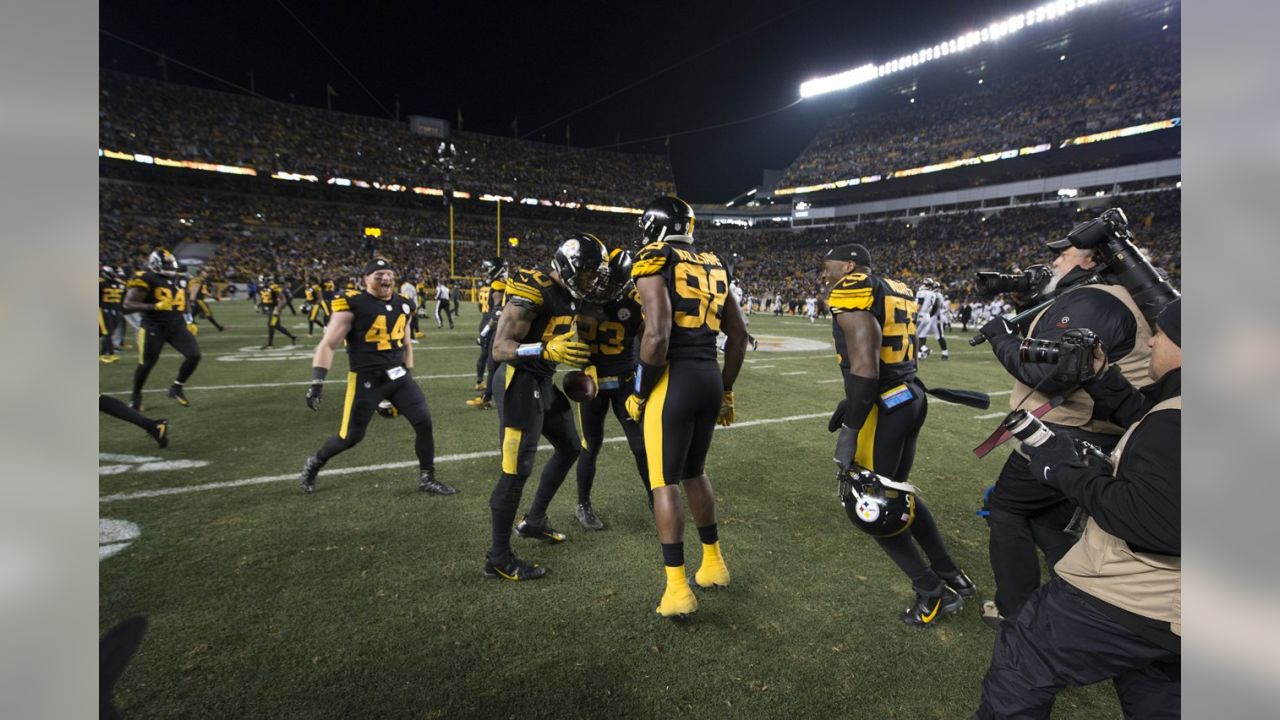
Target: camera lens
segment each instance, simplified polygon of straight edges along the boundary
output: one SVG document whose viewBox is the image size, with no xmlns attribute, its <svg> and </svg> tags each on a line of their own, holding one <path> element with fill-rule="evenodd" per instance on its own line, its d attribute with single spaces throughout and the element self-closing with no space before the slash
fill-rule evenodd
<svg viewBox="0 0 1280 720">
<path fill-rule="evenodd" d="M 1037 447 L 1053 436 L 1053 432 L 1046 427 L 1042 421 L 1024 410 L 1017 410 L 1009 414 L 1002 423 L 1003 427 L 1011 433 L 1016 439 L 1033 447 Z"/>
<path fill-rule="evenodd" d="M 1020 361 L 1030 363 L 1055 364 L 1059 361 L 1061 347 L 1060 343 L 1032 338 L 1028 338 L 1021 341 L 1019 352 Z"/>
</svg>

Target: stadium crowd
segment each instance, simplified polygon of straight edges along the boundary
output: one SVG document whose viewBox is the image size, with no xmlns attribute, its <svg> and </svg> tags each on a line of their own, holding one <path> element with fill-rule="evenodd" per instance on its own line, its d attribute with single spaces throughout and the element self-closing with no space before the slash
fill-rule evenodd
<svg viewBox="0 0 1280 720">
<path fill-rule="evenodd" d="M 327 111 L 263 99 L 205 90 L 102 70 L 100 77 L 99 133 L 101 147 L 119 152 L 140 153 L 158 157 L 252 167 L 267 174 L 277 171 L 391 184 L 414 185 L 582 203 L 644 205 L 653 195 L 674 192 L 674 177 L 666 156 L 591 150 L 456 131 L 448 138 L 455 151 L 442 151 L 440 139 L 411 132 L 407 123 Z"/>
<path fill-rule="evenodd" d="M 932 77 L 955 70 L 922 68 L 918 87 L 908 97 L 893 89 L 880 96 L 870 96 L 855 110 L 834 116 L 784 173 L 781 187 L 803 186 L 845 178 L 877 175 L 1043 143 L 1060 144 L 1064 139 L 1180 116 L 1180 34 L 1171 31 L 1161 34 L 1157 41 L 1126 44 L 1082 55 L 1054 55 L 1046 64 L 1021 67 L 1009 74 L 983 73 L 981 87 L 965 83 L 961 92 L 952 79 L 929 82 Z"/>
</svg>

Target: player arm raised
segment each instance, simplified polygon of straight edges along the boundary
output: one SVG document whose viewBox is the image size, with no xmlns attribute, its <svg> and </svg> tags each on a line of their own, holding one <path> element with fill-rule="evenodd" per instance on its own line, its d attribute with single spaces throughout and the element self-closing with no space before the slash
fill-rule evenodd
<svg viewBox="0 0 1280 720">
<path fill-rule="evenodd" d="M 306 395 L 307 406 L 314 411 L 318 411 L 323 391 L 323 384 L 334 358 L 335 353 L 349 332 L 355 315 L 349 311 L 334 312 L 325 328 L 324 335 L 316 348 L 313 358 L 313 378 Z"/>
<path fill-rule="evenodd" d="M 872 313 L 863 311 L 838 312 L 836 320 L 845 336 L 846 344 L 844 351 L 850 362 L 850 369 L 844 380 L 846 399 L 845 413 L 837 443 L 834 460 L 841 470 L 849 468 L 853 463 L 857 445 L 857 437 L 876 400 L 878 390 L 879 362 L 879 351 L 882 340 L 881 328 Z"/>
</svg>

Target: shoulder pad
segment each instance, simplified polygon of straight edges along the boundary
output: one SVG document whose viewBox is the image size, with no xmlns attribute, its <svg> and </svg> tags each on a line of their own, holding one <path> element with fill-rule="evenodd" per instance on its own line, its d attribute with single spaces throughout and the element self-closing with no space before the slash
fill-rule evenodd
<svg viewBox="0 0 1280 720">
<path fill-rule="evenodd" d="M 668 244 L 664 242 L 654 242 L 643 247 L 639 252 L 633 262 L 631 274 L 632 278 L 644 277 L 659 273 L 666 266 L 669 254 Z"/>
<path fill-rule="evenodd" d="M 855 310 L 869 310 L 874 302 L 874 282 L 869 276 L 863 273 L 851 273 L 841 279 L 832 289 L 828 297 L 828 305 L 833 313 Z"/>
</svg>

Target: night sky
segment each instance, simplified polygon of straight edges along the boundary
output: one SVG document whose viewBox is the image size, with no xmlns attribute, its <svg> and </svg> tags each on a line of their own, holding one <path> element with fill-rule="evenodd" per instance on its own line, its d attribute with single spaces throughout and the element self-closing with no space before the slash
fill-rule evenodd
<svg viewBox="0 0 1280 720">
<path fill-rule="evenodd" d="M 568 124 L 571 144 L 584 147 L 612 146 L 620 136 L 624 150 L 664 153 L 664 141 L 628 142 L 733 121 L 781 108 L 796 100 L 800 81 L 869 62 L 887 60 L 1037 5 L 1034 1 L 919 2 L 868 3 L 833 0 L 706 2 L 377 3 L 261 0 L 254 2 L 110 2 L 100 7 L 100 29 L 166 55 L 170 81 L 233 91 L 230 87 L 178 66 L 177 60 L 246 88 L 252 69 L 257 92 L 273 99 L 324 107 L 326 81 L 337 91 L 334 110 L 383 117 L 393 117 L 398 95 L 402 116 L 421 114 L 455 121 L 461 107 L 464 130 L 510 136 L 515 117 L 521 135 L 562 144 Z M 670 150 L 679 192 L 693 202 L 724 202 L 757 184 L 764 168 L 782 169 L 811 141 L 831 103 L 806 101 L 788 109 L 744 124 L 672 138 Z M 100 35 L 100 66 L 155 77 L 161 74 L 155 57 L 104 33 Z M 618 94 L 566 119 L 558 119 L 613 93 Z"/>
</svg>

